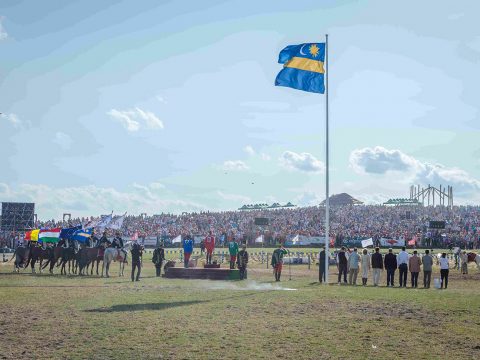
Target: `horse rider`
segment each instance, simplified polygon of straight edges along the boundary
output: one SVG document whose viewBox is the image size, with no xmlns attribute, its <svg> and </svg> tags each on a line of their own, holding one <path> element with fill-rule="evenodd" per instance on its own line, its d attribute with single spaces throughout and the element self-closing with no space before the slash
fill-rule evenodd
<svg viewBox="0 0 480 360">
<path fill-rule="evenodd" d="M 120 234 L 117 230 L 116 235 L 111 244 L 110 247 L 115 248 L 119 251 L 122 251 L 126 258 L 127 253 L 124 249 L 124 243 L 122 238 Z"/>
<path fill-rule="evenodd" d="M 102 236 L 99 241 L 100 245 L 102 245 L 106 248 L 111 246 L 111 243 L 106 234 L 107 234 L 105 230 L 102 235 Z"/>
</svg>

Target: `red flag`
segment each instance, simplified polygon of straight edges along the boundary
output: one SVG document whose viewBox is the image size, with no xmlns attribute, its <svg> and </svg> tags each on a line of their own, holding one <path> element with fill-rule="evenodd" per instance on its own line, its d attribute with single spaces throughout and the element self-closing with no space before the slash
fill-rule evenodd
<svg viewBox="0 0 480 360">
<path fill-rule="evenodd" d="M 408 245 L 414 246 L 416 243 L 416 239 L 415 238 L 413 239 L 408 241 Z"/>
</svg>

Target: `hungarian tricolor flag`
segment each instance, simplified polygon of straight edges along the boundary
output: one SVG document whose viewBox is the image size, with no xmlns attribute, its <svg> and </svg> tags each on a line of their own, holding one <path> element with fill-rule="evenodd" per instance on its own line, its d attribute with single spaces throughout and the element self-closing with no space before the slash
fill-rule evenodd
<svg viewBox="0 0 480 360">
<path fill-rule="evenodd" d="M 55 243 L 59 241 L 61 230 L 61 228 L 54 228 L 56 229 L 40 230 L 38 240 L 44 243 Z"/>
</svg>

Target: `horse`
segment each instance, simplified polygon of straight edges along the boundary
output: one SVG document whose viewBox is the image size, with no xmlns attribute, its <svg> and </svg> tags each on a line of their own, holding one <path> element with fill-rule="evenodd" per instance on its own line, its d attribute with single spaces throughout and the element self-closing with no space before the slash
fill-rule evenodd
<svg viewBox="0 0 480 360">
<path fill-rule="evenodd" d="M 91 275 L 93 275 L 93 265 L 97 258 L 100 250 L 99 248 L 94 248 L 82 247 L 76 255 L 76 258 L 79 269 L 79 275 L 85 275 L 85 268 L 87 271 L 87 276 L 88 274 L 88 268 L 91 264 Z"/>
<path fill-rule="evenodd" d="M 63 244 L 65 244 L 65 240 L 61 239 L 56 245 L 53 249 L 53 257 L 50 257 L 46 263 L 41 267 L 42 270 L 46 268 L 49 264 L 50 265 L 49 272 L 51 274 L 53 274 L 53 269 L 55 265 L 59 266 L 61 258 L 62 258 L 63 250 Z"/>
<path fill-rule="evenodd" d="M 75 250 L 74 248 L 69 247 L 67 248 L 63 248 L 62 251 L 61 261 L 59 265 L 56 266 L 62 265 L 61 266 L 61 273 L 62 275 L 66 275 L 66 265 L 68 262 L 68 274 L 71 274 L 71 272 L 75 272 L 75 261 L 76 257 Z"/>
<path fill-rule="evenodd" d="M 480 270 L 480 255 L 472 252 L 471 252 L 467 254 L 468 258 L 468 262 L 475 262 L 477 266 L 477 269 Z"/>
<path fill-rule="evenodd" d="M 30 247 L 29 247 L 20 246 L 16 248 L 14 253 L 10 261 L 14 258 L 15 258 L 14 264 L 14 268 L 13 272 L 19 272 L 20 268 L 26 268 L 28 264 L 27 263 L 28 260 L 30 256 Z"/>
<path fill-rule="evenodd" d="M 50 260 L 51 256 L 53 256 L 52 251 L 54 249 L 45 249 L 41 247 L 36 246 L 32 246 L 30 251 L 30 255 L 28 260 L 26 266 L 28 266 L 28 262 L 30 262 L 32 273 L 36 273 L 35 266 L 35 264 L 39 259 L 40 263 L 40 273 L 42 273 L 42 266 L 43 260 Z"/>
<path fill-rule="evenodd" d="M 104 253 L 102 269 L 102 278 L 104 273 L 104 269 L 106 269 L 105 273 L 107 278 L 109 277 L 109 268 L 112 261 L 118 260 L 120 267 L 119 272 L 119 276 L 124 276 L 124 271 L 125 263 L 127 263 L 127 249 L 107 248 Z"/>
</svg>

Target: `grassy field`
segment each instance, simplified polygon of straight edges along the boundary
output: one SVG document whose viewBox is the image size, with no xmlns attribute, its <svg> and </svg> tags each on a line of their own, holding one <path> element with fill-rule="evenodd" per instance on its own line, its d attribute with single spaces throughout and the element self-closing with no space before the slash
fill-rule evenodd
<svg viewBox="0 0 480 360">
<path fill-rule="evenodd" d="M 281 284 L 272 282 L 273 276 L 265 264 L 253 263 L 249 271 L 249 280 L 241 282 L 224 282 L 154 278 L 154 268 L 146 255 L 141 282 L 132 283 L 128 277 L 117 278 L 117 264 L 113 264 L 112 278 L 87 277 L 21 273 L 13 275 L 11 262 L 0 266 L 0 359 L 36 358 L 41 359 L 132 359 L 337 359 L 395 358 L 436 359 L 480 359 L 480 274 L 472 264 L 469 275 L 464 276 L 452 269 L 448 290 L 322 285 L 317 284 L 317 270 L 302 265 L 292 266 L 292 281 L 286 266 Z M 332 268 L 331 280 L 336 280 L 336 270 Z M 436 268 L 433 276 L 439 276 Z"/>
</svg>

